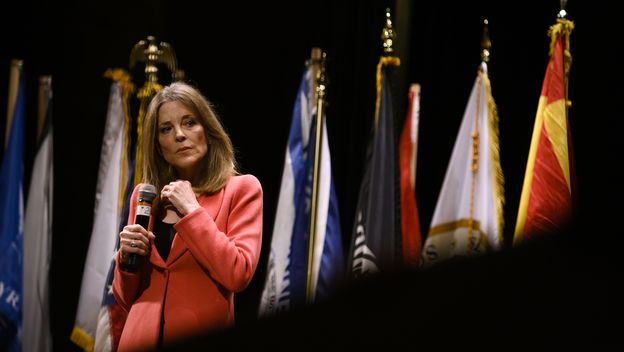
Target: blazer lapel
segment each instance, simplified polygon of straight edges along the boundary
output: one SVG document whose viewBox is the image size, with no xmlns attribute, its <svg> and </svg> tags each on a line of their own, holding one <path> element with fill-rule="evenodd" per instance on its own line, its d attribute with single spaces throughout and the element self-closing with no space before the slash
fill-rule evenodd
<svg viewBox="0 0 624 352">
<path fill-rule="evenodd" d="M 151 252 L 149 258 L 149 259 L 152 265 L 156 266 L 163 269 L 166 268 L 166 264 L 160 256 L 154 242 L 152 242 L 151 247 Z M 154 223 L 154 216 L 151 216 L 150 218 L 148 227 L 149 231 L 153 231 Z"/>
<path fill-rule="evenodd" d="M 200 196 L 198 199 L 199 204 L 205 209 L 207 210 L 212 219 L 216 221 L 217 216 L 221 207 L 224 198 L 225 186 L 220 191 L 209 196 Z M 183 240 L 179 239 L 176 232 L 173 240 L 171 249 L 165 265 L 170 265 L 180 257 L 188 249 L 184 243 Z M 155 256 L 162 262 L 160 256 L 156 254 Z M 154 257 L 154 253 L 152 253 L 152 257 Z M 154 265 L 156 264 L 153 260 Z"/>
<path fill-rule="evenodd" d="M 152 265 L 163 269 L 167 268 L 165 263 L 158 252 L 158 251 L 154 243 L 152 243 L 150 257 L 150 261 Z"/>
</svg>

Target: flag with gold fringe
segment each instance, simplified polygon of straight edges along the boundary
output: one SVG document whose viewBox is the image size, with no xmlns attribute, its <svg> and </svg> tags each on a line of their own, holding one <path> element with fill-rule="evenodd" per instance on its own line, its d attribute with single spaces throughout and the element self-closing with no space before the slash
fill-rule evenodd
<svg viewBox="0 0 624 352">
<path fill-rule="evenodd" d="M 397 183 L 396 148 L 396 141 L 394 133 L 394 110 L 392 94 L 392 80 L 395 70 L 400 64 L 399 58 L 391 56 L 382 56 L 377 66 L 377 94 L 375 118 L 372 134 L 367 147 L 365 168 L 360 187 L 347 266 L 347 271 L 352 278 L 356 279 L 380 272 L 389 271 L 403 264 L 401 253 L 401 237 L 397 222 L 398 217 L 397 213 L 398 203 L 396 196 Z"/>
<path fill-rule="evenodd" d="M 560 232 L 568 225 L 573 215 L 574 176 L 571 133 L 567 113 L 567 79 L 571 62 L 569 37 L 575 24 L 571 21 L 559 18 L 549 31 L 551 40 L 548 64 L 539 100 L 531 142 L 514 235 L 514 245 L 537 236 Z"/>
<path fill-rule="evenodd" d="M 503 244 L 503 205 L 504 201 L 503 176 L 499 157 L 498 118 L 495 104 L 491 91 L 486 62 L 484 61 L 478 71 L 455 143 L 425 243 L 423 247 L 423 263 L 425 267 L 455 258 L 473 256 L 501 248 Z"/>
<path fill-rule="evenodd" d="M 116 351 L 118 346 L 123 328 L 128 314 L 117 302 L 112 292 L 112 283 L 114 275 L 116 262 L 113 256 L 110 262 L 110 266 L 103 291 L 103 295 L 100 310 L 98 316 L 95 343 L 95 351 Z M 130 77 L 124 70 L 110 70 L 105 74 L 120 82 L 122 86 L 122 103 L 124 111 L 124 136 L 125 134 L 122 150 L 124 150 L 122 160 L 121 179 L 126 181 L 125 189 L 122 182 L 120 193 L 120 206 L 123 210 L 120 217 L 119 228 L 120 233 L 125 225 L 129 210 L 129 198 L 134 188 L 133 177 L 134 159 L 128 159 L 127 156 L 130 149 L 131 133 L 130 125 L 131 121 L 129 102 L 130 96 L 134 93 L 135 89 L 134 84 L 130 81 Z M 119 238 L 117 238 L 115 252 L 119 249 Z"/>
<path fill-rule="evenodd" d="M 71 340 L 86 351 L 92 351 L 96 347 L 96 331 L 98 327 L 98 321 L 102 307 L 103 293 L 109 291 L 106 287 L 110 264 L 116 250 L 123 206 L 127 174 L 126 148 L 126 111 L 123 98 L 128 96 L 126 91 L 129 77 L 123 70 L 109 70 L 105 75 L 113 80 L 110 91 L 109 103 L 102 145 L 96 193 L 93 228 L 86 261 L 83 273 L 82 283 L 75 323 L 71 336 Z M 106 346 L 95 349 L 101 351 L 111 350 Z"/>
</svg>

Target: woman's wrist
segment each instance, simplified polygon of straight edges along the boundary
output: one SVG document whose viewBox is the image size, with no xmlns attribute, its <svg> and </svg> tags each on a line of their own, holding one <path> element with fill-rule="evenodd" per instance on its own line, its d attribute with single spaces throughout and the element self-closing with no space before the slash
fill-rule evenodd
<svg viewBox="0 0 624 352">
<path fill-rule="evenodd" d="M 192 204 L 188 206 L 187 206 L 185 210 L 185 214 L 182 215 L 187 215 L 193 212 L 201 207 L 199 204 Z"/>
<path fill-rule="evenodd" d="M 120 268 L 121 269 L 123 270 L 126 266 L 128 260 L 126 255 L 120 250 L 118 250 L 118 261 Z"/>
</svg>

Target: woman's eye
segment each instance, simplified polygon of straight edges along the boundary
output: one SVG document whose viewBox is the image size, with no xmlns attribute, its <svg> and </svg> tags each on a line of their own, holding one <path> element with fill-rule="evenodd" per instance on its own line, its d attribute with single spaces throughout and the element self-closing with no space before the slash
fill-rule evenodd
<svg viewBox="0 0 624 352">
<path fill-rule="evenodd" d="M 169 133 L 167 132 L 171 131 L 171 127 L 169 126 L 165 126 L 160 128 L 160 133 Z"/>
<path fill-rule="evenodd" d="M 196 121 L 192 119 L 188 119 L 184 121 L 184 125 L 188 127 L 191 127 L 195 125 L 196 123 Z"/>
</svg>

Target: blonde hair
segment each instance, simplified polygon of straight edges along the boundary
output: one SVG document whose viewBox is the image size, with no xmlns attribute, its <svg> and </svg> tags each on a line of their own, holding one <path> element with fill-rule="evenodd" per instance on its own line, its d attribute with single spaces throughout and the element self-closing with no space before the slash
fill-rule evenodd
<svg viewBox="0 0 624 352">
<path fill-rule="evenodd" d="M 195 88 L 185 83 L 177 82 L 161 89 L 153 98 L 150 103 L 145 117 L 143 129 L 143 178 L 142 182 L 152 184 L 159 190 L 165 185 L 178 178 L 175 169 L 165 160 L 160 151 L 160 145 L 158 139 L 158 120 L 160 107 L 165 103 L 177 101 L 183 104 L 194 113 L 203 127 L 208 147 L 207 152 L 198 169 L 197 180 L 193 187 L 197 193 L 210 194 L 218 191 L 224 186 L 230 176 L 238 174 L 234 151 L 230 138 L 221 124 L 209 101 Z"/>
</svg>

